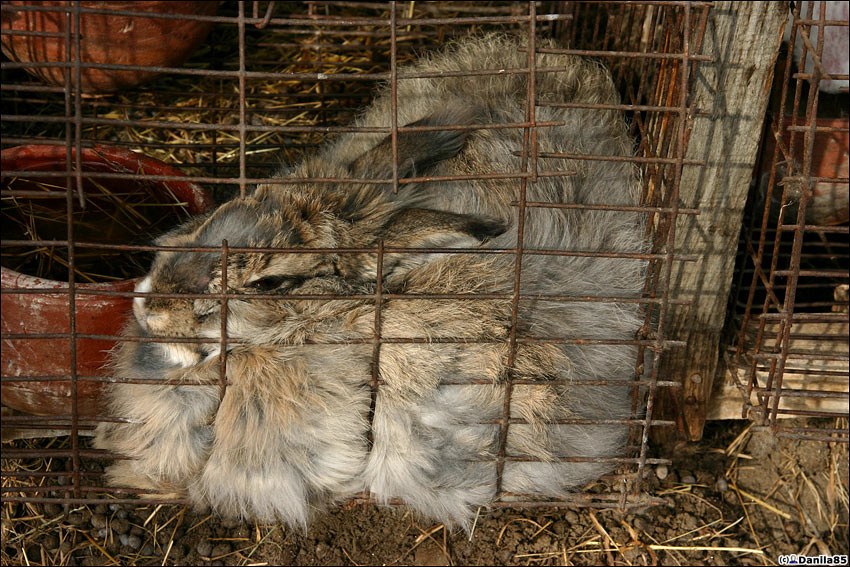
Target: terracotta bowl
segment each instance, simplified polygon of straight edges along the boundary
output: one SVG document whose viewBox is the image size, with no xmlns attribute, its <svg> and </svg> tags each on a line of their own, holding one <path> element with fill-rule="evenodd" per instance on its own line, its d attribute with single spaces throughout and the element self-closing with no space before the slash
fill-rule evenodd
<svg viewBox="0 0 850 567">
<path fill-rule="evenodd" d="M 82 13 L 80 17 L 81 38 L 80 49 L 83 63 L 130 65 L 152 67 L 178 67 L 204 41 L 212 26 L 212 22 L 137 16 Z M 56 63 L 66 61 L 66 9 L 72 2 L 60 1 L 10 1 L 3 5 L 55 9 L 44 11 L 2 11 L 2 30 L 16 32 L 32 32 L 57 35 L 2 35 L 2 52 L 13 61 L 24 62 Z M 116 11 L 128 11 L 187 16 L 213 16 L 217 13 L 218 1 L 122 1 L 94 2 L 80 2 L 82 7 Z M 81 72 L 82 91 L 91 93 L 108 92 L 135 85 L 151 79 L 160 73 L 156 70 L 118 70 L 83 68 Z M 65 74 L 62 67 L 34 66 L 25 68 L 29 73 L 50 84 L 64 86 Z M 72 43 L 71 62 L 75 60 Z"/>
<path fill-rule="evenodd" d="M 38 415 L 71 415 L 70 342 L 69 338 L 4 338 L 2 352 L 2 404 L 17 410 Z M 68 288 L 68 283 L 25 274 L 2 266 L 2 334 L 7 335 L 69 333 L 69 293 L 49 293 L 55 289 Z M 118 336 L 131 312 L 132 297 L 77 294 L 75 300 L 76 333 Z M 157 160 L 126 150 L 103 147 L 82 150 L 83 170 L 89 172 L 112 172 L 182 176 L 181 172 Z M 132 180 L 100 178 L 97 182 L 113 192 L 150 191 L 165 202 L 174 200 L 169 194 L 184 202 L 189 214 L 198 214 L 213 206 L 212 198 L 199 185 L 184 181 L 147 181 L 143 184 Z M 2 171 L 65 171 L 66 148 L 57 146 L 26 146 L 2 150 Z M 76 339 L 77 376 L 108 376 L 104 366 L 115 340 Z M 81 379 L 78 383 L 78 414 L 83 415 L 100 415 L 99 402 L 103 382 Z M 125 279 L 101 283 L 76 283 L 76 289 L 87 291 L 132 291 L 138 279 Z M 33 176 L 33 180 L 64 186 L 65 179 Z M 7 293 L 16 289 L 40 290 L 34 294 Z M 26 377 L 25 381 L 6 381 L 11 377 Z M 3 177 L 4 190 L 11 181 L 9 177 Z M 7 255 L 9 246 L 1 250 Z M 129 244 L 118 240 L 115 244 Z"/>
<path fill-rule="evenodd" d="M 850 221 L 850 196 L 847 183 L 839 180 L 847 178 L 850 173 L 850 137 L 847 118 L 818 118 L 815 125 L 822 130 L 815 133 L 812 153 L 811 176 L 822 178 L 814 184 L 812 196 L 807 205 L 806 222 L 813 225 L 838 225 Z M 802 197 L 802 183 L 796 182 L 788 184 L 786 196 L 792 200 L 792 208 L 785 213 L 784 224 L 796 224 L 796 203 Z M 768 133 L 764 138 L 762 160 L 764 170 L 768 170 L 773 154 L 777 151 L 776 140 L 769 128 Z M 797 132 L 794 143 L 793 154 L 799 165 L 805 154 L 805 132 Z M 780 153 L 778 160 L 781 175 L 777 180 L 776 193 L 782 192 L 778 184 L 787 171 L 781 164 L 786 158 Z M 785 130 L 782 136 L 783 147 L 788 148 L 791 138 L 789 131 Z M 793 116 L 785 116 L 783 124 L 792 124 Z M 779 206 L 778 197 L 774 196 L 775 204 L 771 206 L 778 211 Z M 766 185 L 769 172 L 766 172 L 761 181 L 762 185 Z M 805 120 L 798 120 L 797 124 L 805 126 Z M 774 122 L 779 118 L 773 117 Z"/>
</svg>

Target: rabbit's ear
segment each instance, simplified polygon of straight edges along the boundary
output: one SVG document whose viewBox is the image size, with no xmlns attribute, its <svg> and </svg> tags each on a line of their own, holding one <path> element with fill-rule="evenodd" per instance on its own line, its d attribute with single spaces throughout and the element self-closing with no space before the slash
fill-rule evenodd
<svg viewBox="0 0 850 567">
<path fill-rule="evenodd" d="M 192 217 L 186 222 L 155 238 L 153 244 L 161 246 L 178 246 L 190 244 L 196 231 L 205 223 L 212 213 L 212 211 Z"/>
<path fill-rule="evenodd" d="M 469 130 L 427 130 L 416 132 L 399 132 L 397 136 L 398 166 L 398 178 L 422 176 L 437 163 L 455 156 L 463 149 Z M 388 136 L 376 146 L 359 157 L 349 167 L 353 177 L 368 179 L 391 179 L 393 174 L 392 137 Z M 473 123 L 474 113 L 466 107 L 459 108 L 439 112 L 404 126 L 409 127 L 463 126 Z"/>
<path fill-rule="evenodd" d="M 380 233 L 386 247 L 413 248 L 477 248 L 481 243 L 505 232 L 507 225 L 502 221 L 427 209 L 412 208 L 403 210 L 392 217 Z M 407 252 L 407 253 L 386 254 L 384 276 L 406 271 L 444 256 L 444 254 Z"/>
</svg>

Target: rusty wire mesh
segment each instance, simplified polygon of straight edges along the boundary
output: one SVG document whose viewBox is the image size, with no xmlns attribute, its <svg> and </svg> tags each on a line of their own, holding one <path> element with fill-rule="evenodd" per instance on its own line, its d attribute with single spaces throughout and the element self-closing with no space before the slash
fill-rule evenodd
<svg viewBox="0 0 850 567">
<path fill-rule="evenodd" d="M 848 125 L 846 105 L 847 86 L 829 94 L 817 88 L 829 80 L 847 80 L 847 75 L 829 75 L 820 60 L 830 39 L 825 30 L 849 26 L 847 21 L 831 20 L 825 7 L 815 12 L 816 3 L 795 3 L 787 56 L 778 63 L 770 116 L 767 121 L 749 224 L 744 227 L 738 261 L 737 289 L 732 296 L 734 337 L 724 357 L 743 397 L 743 414 L 778 436 L 829 442 L 850 440 L 846 426 L 821 429 L 784 425 L 781 417 L 847 418 L 848 412 L 848 251 Z M 808 60 L 812 69 L 802 63 Z"/>
<path fill-rule="evenodd" d="M 710 2 L 537 2 L 407 2 L 224 3 L 218 15 L 199 18 L 215 24 L 209 41 L 182 69 L 84 63 L 70 56 L 80 39 L 70 32 L 85 14 L 104 12 L 75 1 L 65 6 L 24 7 L 3 3 L 4 16 L 16 10 L 58 11 L 66 20 L 66 61 L 47 64 L 64 70 L 65 86 L 48 86 L 24 74 L 25 68 L 45 63 L 3 62 L 3 148 L 31 144 L 56 145 L 66 149 L 63 171 L 37 176 L 50 180 L 70 213 L 84 199 L 83 182 L 94 175 L 82 170 L 80 153 L 86 147 L 121 147 L 154 156 L 185 172 L 187 178 L 141 173 L 97 173 L 97 179 L 189 181 L 207 186 L 219 202 L 267 179 L 284 162 L 294 162 L 337 134 L 353 130 L 347 125 L 372 94 L 376 82 L 405 81 L 397 66 L 449 38 L 483 30 L 507 30 L 526 34 L 532 47 L 535 38 L 556 37 L 568 52 L 596 57 L 610 68 L 623 101 L 620 105 L 575 105 L 620 110 L 626 114 L 637 149 L 634 161 L 642 171 L 643 191 L 639 207 L 541 203 L 519 199 L 520 217 L 535 207 L 599 208 L 646 216 L 650 252 L 624 256 L 646 259 L 650 267 L 642 298 L 546 297 L 554 301 L 638 302 L 644 306 L 645 324 L 634 341 L 609 341 L 640 346 L 632 383 L 634 415 L 630 419 L 593 422 L 630 428 L 628 452 L 610 461 L 623 466 L 602 483 L 562 501 L 500 498 L 496 506 L 587 505 L 597 507 L 629 507 L 657 501 L 642 493 L 640 479 L 649 465 L 669 462 L 649 455 L 648 428 L 674 424 L 653 418 L 653 401 L 659 389 L 677 386 L 659 376 L 657 364 L 644 374 L 645 361 L 682 343 L 659 326 L 669 304 L 669 275 L 674 262 L 693 259 L 673 254 L 675 217 L 699 212 L 679 206 L 678 186 L 687 146 L 686 122 L 693 113 L 686 92 L 694 66 L 706 58 L 698 54 Z M 76 360 L 78 345 L 96 341 L 109 346 L 118 336 L 81 332 L 76 312 L 69 308 L 67 328 L 37 333 L 16 333 L 3 326 L 4 347 L 25 340 L 63 340 L 71 361 L 62 375 L 21 375 L 4 363 L 2 381 L 5 396 L 14 389 L 35 390 L 61 386 L 67 398 L 33 414 L 5 412 L 2 419 L 4 430 L 65 431 L 64 440 L 46 443 L 16 442 L 3 448 L 3 500 L 20 502 L 109 503 L 132 502 L 140 490 L 103 487 L 103 463 L 114 456 L 89 448 L 86 436 L 98 422 L 123 418 L 84 408 L 81 393 L 115 380 L 107 372 L 81 373 Z M 30 241 L 4 238 L 3 253 L 11 246 L 54 246 L 68 250 L 69 281 L 48 293 L 67 296 L 71 305 L 85 296 L 131 298 L 140 294 L 91 287 L 74 277 L 75 254 L 92 249 L 148 254 L 158 248 L 128 241 L 107 245 L 78 240 L 69 221 L 66 238 Z M 165 74 L 151 84 L 107 95 L 83 96 L 76 89 L 82 69 L 156 70 Z M 517 150 L 529 167 L 503 176 L 519 179 L 523 187 L 542 176 L 570 174 L 538 168 L 535 129 L 546 127 L 531 114 L 526 123 L 493 126 L 525 129 L 527 143 Z M 513 325 L 509 341 L 512 355 L 523 342 L 595 344 L 582 338 L 522 336 Z M 3 198 L 28 199 L 34 194 L 8 188 L 9 180 L 32 172 L 3 170 Z M 3 279 L 3 302 L 47 293 L 44 289 L 11 288 Z M 518 248 L 491 251 L 510 255 L 545 254 L 578 255 L 581 251 L 548 251 L 523 249 L 520 228 Z M 505 409 L 497 468 L 514 457 L 505 454 L 504 439 L 513 420 Z M 378 315 L 374 340 L 376 357 L 381 344 L 396 341 L 425 342 L 427 338 L 382 339 Z M 383 292 L 379 285 L 372 298 L 379 312 L 383 301 L 405 297 Z M 500 298 L 512 300 L 514 323 L 520 295 L 517 286 L 514 293 Z M 427 182 L 430 178 L 400 179 L 395 173 L 387 183 Z M 373 395 L 382 384 L 375 364 L 371 386 Z M 223 267 L 234 248 L 218 247 Z M 534 58 L 529 56 L 529 66 L 508 72 L 533 74 Z M 364 250 L 382 255 L 396 250 L 382 247 Z M 581 455 L 565 455 L 564 460 L 593 460 Z M 388 135 L 406 130 L 394 121 Z M 505 396 L 508 409 L 512 382 L 509 376 Z M 482 68 L 481 75 L 505 72 Z M 589 155 L 577 159 L 614 159 Z M 533 80 L 527 96 L 534 100 Z"/>
</svg>

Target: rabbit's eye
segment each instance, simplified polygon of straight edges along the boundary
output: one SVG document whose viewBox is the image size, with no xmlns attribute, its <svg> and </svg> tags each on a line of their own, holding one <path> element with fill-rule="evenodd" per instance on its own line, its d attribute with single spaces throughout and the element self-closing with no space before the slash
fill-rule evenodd
<svg viewBox="0 0 850 567">
<path fill-rule="evenodd" d="M 263 292 L 278 291 L 286 291 L 302 283 L 306 278 L 302 277 L 282 276 L 267 276 L 246 284 L 248 287 L 254 290 Z"/>
<path fill-rule="evenodd" d="M 288 281 L 289 278 L 278 276 L 267 276 L 254 281 L 247 284 L 247 287 L 259 291 L 268 292 L 276 289 Z"/>
</svg>

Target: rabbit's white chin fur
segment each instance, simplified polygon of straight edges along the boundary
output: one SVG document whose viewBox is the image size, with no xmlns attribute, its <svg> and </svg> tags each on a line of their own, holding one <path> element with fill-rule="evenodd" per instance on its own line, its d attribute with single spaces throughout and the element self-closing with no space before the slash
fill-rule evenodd
<svg viewBox="0 0 850 567">
<path fill-rule="evenodd" d="M 133 311 L 136 318 L 142 328 L 146 330 L 147 329 L 146 322 L 147 316 L 145 310 L 145 297 L 135 297 L 133 300 Z M 151 277 L 147 276 L 140 281 L 135 287 L 134 291 L 138 293 L 147 293 L 151 291 L 152 287 Z"/>
<path fill-rule="evenodd" d="M 217 293 L 226 288 L 239 293 L 228 301 L 226 393 L 220 397 L 220 345 L 122 343 L 115 356 L 118 377 L 170 379 L 180 386 L 115 384 L 109 393 L 111 414 L 133 419 L 136 423 L 101 423 L 94 444 L 135 459 L 114 469 L 113 482 L 186 493 L 196 506 L 209 506 L 224 514 L 305 526 L 312 511 L 368 489 L 380 503 L 398 498 L 423 515 L 451 525 L 469 527 L 477 509 L 500 497 L 561 497 L 610 471 L 625 449 L 629 425 L 584 425 L 589 420 L 627 420 L 631 415 L 636 347 L 629 345 L 645 320 L 637 302 L 527 300 L 545 295 L 640 298 L 647 262 L 633 258 L 528 254 L 522 258 L 517 317 L 512 317 L 516 259 L 504 254 L 384 254 L 381 285 L 386 295 L 377 306 L 377 254 L 232 252 L 228 255 L 227 282 L 221 282 L 220 255 L 169 251 L 159 253 L 137 291 L 154 293 L 133 306 L 149 335 L 220 339 Z M 396 195 L 388 184 L 338 185 L 268 181 L 248 196 L 231 200 L 209 215 L 193 219 L 156 240 L 162 246 L 217 246 L 226 238 L 231 248 L 376 248 L 382 240 L 387 248 L 470 247 L 508 249 L 516 247 L 521 180 L 498 176 L 525 170 L 520 155 L 527 132 L 518 128 L 439 129 L 444 126 L 526 122 L 526 74 L 462 77 L 456 71 L 526 67 L 528 54 L 514 37 L 490 35 L 461 41 L 410 66 L 413 75 L 444 76 L 400 81 L 397 90 L 397 123 L 414 126 L 393 137 L 362 132 L 344 133 L 320 152 L 278 175 L 284 178 L 328 178 L 453 177 L 467 180 L 404 185 Z M 596 108 L 620 103 L 611 76 L 599 63 L 570 55 L 539 52 L 537 66 L 562 70 L 537 74 L 536 120 L 557 124 L 536 130 L 539 153 L 631 156 L 634 146 L 621 112 Z M 621 211 L 533 207 L 524 212 L 526 249 L 645 253 L 645 215 Z M 541 176 L 525 185 L 527 201 L 632 206 L 639 202 L 639 174 L 627 160 L 538 158 L 539 169 L 571 171 L 569 176 Z M 385 87 L 354 125 L 374 130 L 391 125 L 393 94 Z M 510 349 L 510 336 L 588 339 L 557 344 L 523 340 Z M 514 377 L 506 439 L 501 439 L 508 376 Z M 506 451 L 501 480 L 496 477 L 501 443 Z M 428 294 L 464 300 L 410 298 Z M 194 300 L 174 297 L 175 291 L 193 294 Z M 318 300 L 321 294 L 357 298 Z M 596 463 L 558 457 L 601 458 Z"/>
<path fill-rule="evenodd" d="M 156 343 L 157 347 L 161 350 L 164 360 L 172 365 L 184 368 L 188 368 L 196 365 L 202 361 L 201 353 L 183 345 L 174 343 Z"/>
</svg>

